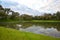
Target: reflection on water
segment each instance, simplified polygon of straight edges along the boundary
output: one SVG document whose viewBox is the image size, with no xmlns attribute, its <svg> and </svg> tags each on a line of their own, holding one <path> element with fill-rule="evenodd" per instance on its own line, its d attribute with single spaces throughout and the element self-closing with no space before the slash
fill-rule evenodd
<svg viewBox="0 0 60 40">
<path fill-rule="evenodd" d="M 60 37 L 60 23 L 59 22 L 57 23 L 48 23 L 44 22 L 46 23 L 0 23 L 0 26 L 9 27 L 7 28 L 12 28 L 23 31 L 36 33 L 39 34 L 50 35 L 48 36 Z"/>
<path fill-rule="evenodd" d="M 31 26 L 27 28 L 23 29 L 25 28 L 20 28 L 20 30 L 28 32 L 31 32 L 39 34 L 43 34 L 56 37 L 60 37 L 60 33 L 57 29 L 52 27 L 53 28 L 45 28 L 41 26 L 37 26 L 33 25 L 34 26 Z"/>
<path fill-rule="evenodd" d="M 60 23 L 22 23 L 18 24 L 23 26 L 20 28 L 25 28 L 32 27 L 34 24 L 37 28 L 37 26 L 45 28 L 53 28 L 51 27 L 58 29 L 56 30 L 60 31 Z"/>
</svg>

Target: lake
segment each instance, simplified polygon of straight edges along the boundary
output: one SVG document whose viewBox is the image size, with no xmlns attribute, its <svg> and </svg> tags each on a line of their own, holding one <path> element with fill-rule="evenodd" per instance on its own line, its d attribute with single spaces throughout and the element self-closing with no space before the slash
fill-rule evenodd
<svg viewBox="0 0 60 40">
<path fill-rule="evenodd" d="M 48 23 L 50 22 L 46 23 L 47 22 L 43 23 L 42 22 L 40 23 L 33 23 L 27 22 L 29 23 L 16 23 L 18 24 L 14 23 L 1 23 L 0 26 L 4 26 L 9 28 L 13 28 L 21 31 L 30 32 L 38 34 L 47 35 L 48 36 L 59 37 L 60 39 L 60 23 L 59 22 L 57 23 L 58 22 L 54 23 Z"/>
</svg>

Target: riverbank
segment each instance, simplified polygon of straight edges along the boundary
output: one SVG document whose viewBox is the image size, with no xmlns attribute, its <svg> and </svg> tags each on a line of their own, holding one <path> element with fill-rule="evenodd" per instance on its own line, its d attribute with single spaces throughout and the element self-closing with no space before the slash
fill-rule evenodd
<svg viewBox="0 0 60 40">
<path fill-rule="evenodd" d="M 32 22 L 60 22 L 60 20 L 32 20 Z"/>
<path fill-rule="evenodd" d="M 26 32 L 24 32 L 13 29 L 8 28 L 0 27 L 0 40 L 60 40 L 60 38 L 56 38 L 48 36 L 37 34 Z"/>
<path fill-rule="evenodd" d="M 43 22 L 41 23 L 46 22 L 60 22 L 60 20 L 29 20 L 31 21 L 25 20 L 7 20 L 9 21 L 5 20 L 7 21 L 0 21 L 0 23 L 17 23 L 28 22 L 34 22 L 32 23 L 37 22 Z"/>
<path fill-rule="evenodd" d="M 20 21 L 23 22 L 60 22 L 60 20 L 32 20 L 30 21 Z"/>
</svg>

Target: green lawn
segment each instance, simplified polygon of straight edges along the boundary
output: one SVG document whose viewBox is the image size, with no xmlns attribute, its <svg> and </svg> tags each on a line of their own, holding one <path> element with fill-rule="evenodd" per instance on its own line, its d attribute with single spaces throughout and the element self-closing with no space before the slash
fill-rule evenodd
<svg viewBox="0 0 60 40">
<path fill-rule="evenodd" d="M 60 40 L 60 38 L 56 38 L 48 36 L 36 34 L 27 32 L 24 32 L 13 29 L 8 28 L 0 27 L 0 40 Z"/>
<path fill-rule="evenodd" d="M 60 22 L 60 20 L 32 20 L 32 22 Z"/>
<path fill-rule="evenodd" d="M 23 21 L 20 22 L 60 22 L 60 20 L 32 20 L 28 21 L 30 20 L 27 20 Z"/>
<path fill-rule="evenodd" d="M 60 22 L 60 20 L 29 20 L 31 21 L 27 20 L 0 20 L 0 22 L 4 22 L 7 23 L 5 22 L 10 23 L 15 23 L 26 22 Z"/>
</svg>

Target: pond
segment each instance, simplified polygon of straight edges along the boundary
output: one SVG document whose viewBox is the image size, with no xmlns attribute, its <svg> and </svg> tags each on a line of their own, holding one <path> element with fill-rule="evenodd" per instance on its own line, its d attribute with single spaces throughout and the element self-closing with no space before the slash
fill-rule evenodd
<svg viewBox="0 0 60 40">
<path fill-rule="evenodd" d="M 30 32 L 38 34 L 49 35 L 47 36 L 59 37 L 60 39 L 60 23 L 45 23 L 47 22 L 43 23 L 42 22 L 40 23 L 16 23 L 18 24 L 14 23 L 3 23 L 5 24 L 1 23 L 0 25 L 3 26 L 10 28 L 13 28 L 21 31 Z"/>
</svg>

